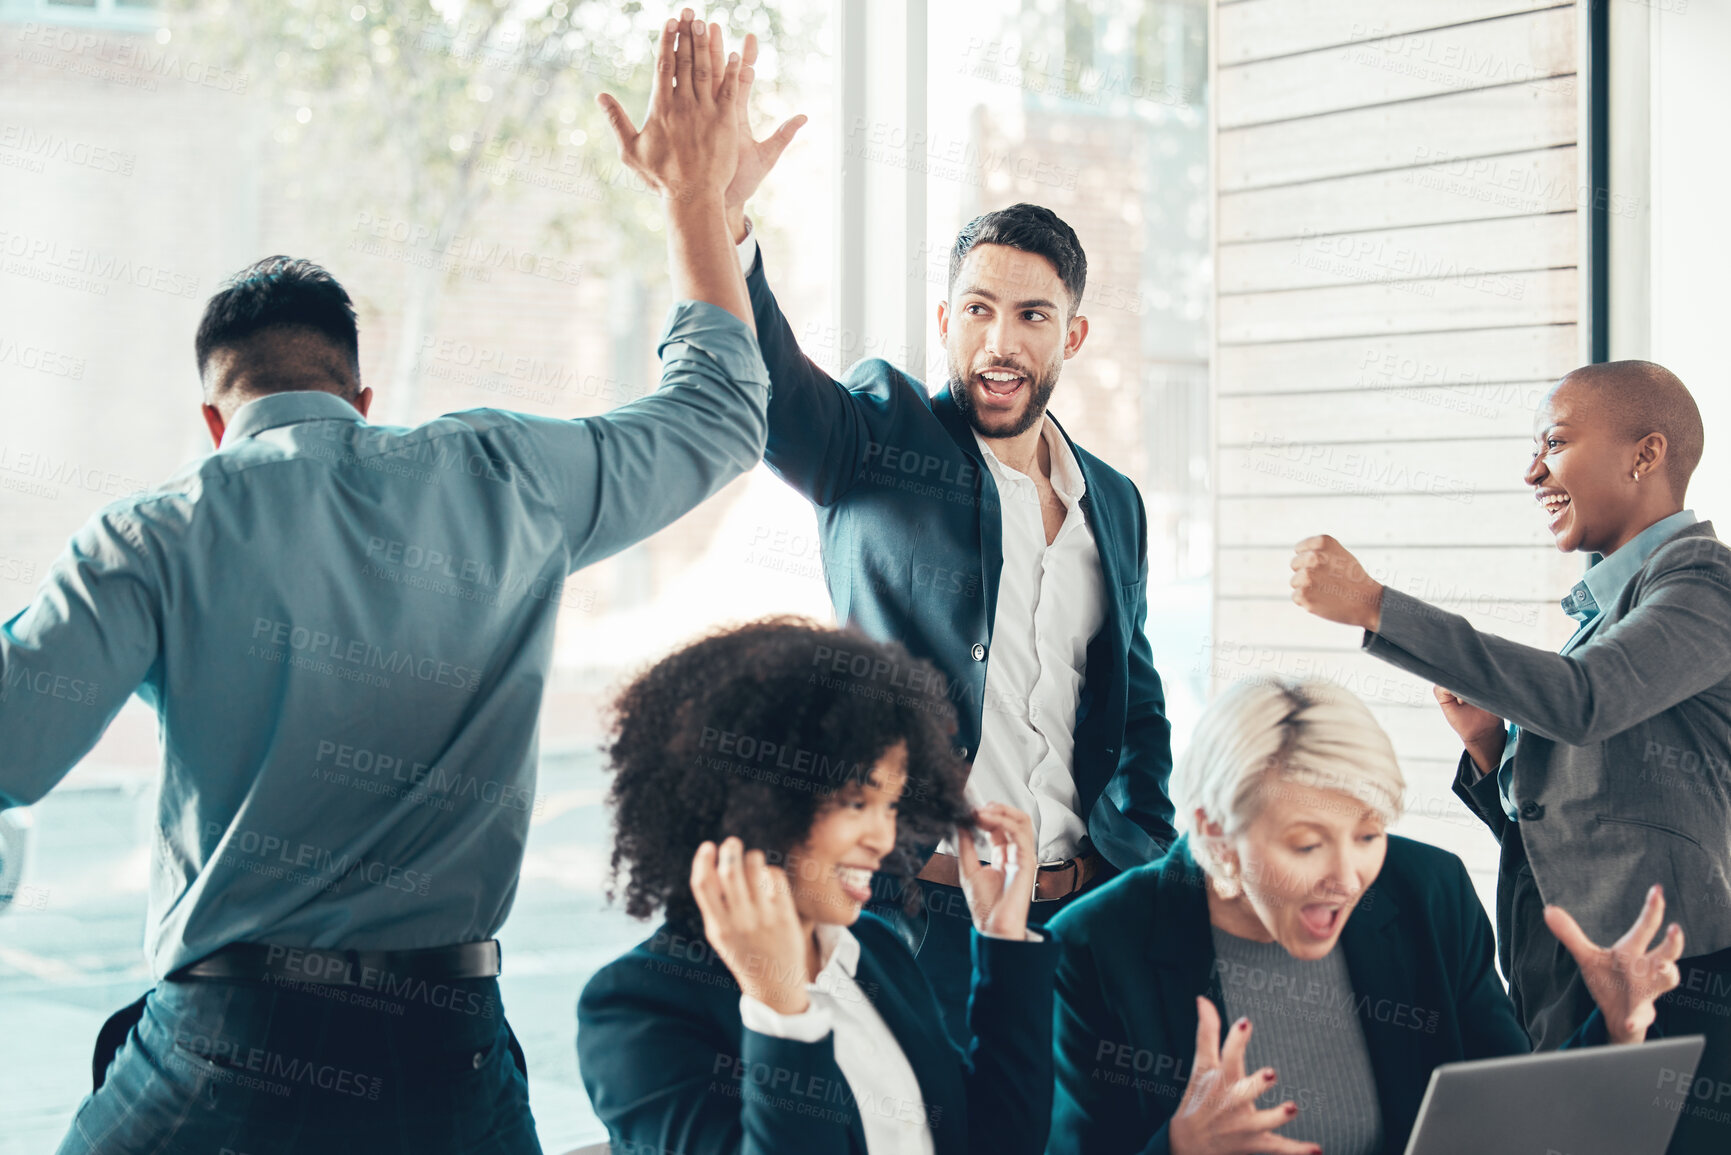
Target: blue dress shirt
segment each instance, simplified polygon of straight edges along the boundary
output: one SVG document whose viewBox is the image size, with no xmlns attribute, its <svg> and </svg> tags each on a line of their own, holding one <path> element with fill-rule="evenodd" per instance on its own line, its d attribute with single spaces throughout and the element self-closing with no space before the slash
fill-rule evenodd
<svg viewBox="0 0 1731 1155">
<path fill-rule="evenodd" d="M 1561 601 L 1562 610 L 1579 623 L 1577 630 L 1559 651 L 1565 655 L 1585 641 L 1602 608 L 1614 603 L 1655 549 L 1682 529 L 1695 524 L 1698 520 L 1691 510 L 1684 510 L 1653 523 L 1620 548 L 1591 566 L 1583 577 Z M 1518 808 L 1513 798 L 1512 781 L 1516 744 L 1521 728 L 1511 723 L 1497 772 L 1499 797 L 1505 814 L 1511 821 L 1519 821 Z"/>
<path fill-rule="evenodd" d="M 413 949 L 486 939 L 498 932 L 512 904 L 535 792 L 538 717 L 560 606 L 573 600 L 567 576 L 663 528 L 761 459 L 769 381 L 752 331 L 707 302 L 677 303 L 662 341 L 663 389 L 599 417 L 567 421 L 485 409 L 449 415 L 412 429 L 368 425 L 348 402 L 325 392 L 278 393 L 249 402 L 235 413 L 219 449 L 161 486 L 105 508 L 77 534 L 24 611 L 0 627 L 0 809 L 40 799 L 82 758 L 134 690 L 159 715 L 162 779 L 150 875 L 147 949 L 158 977 L 236 940 L 346 949 Z"/>
</svg>

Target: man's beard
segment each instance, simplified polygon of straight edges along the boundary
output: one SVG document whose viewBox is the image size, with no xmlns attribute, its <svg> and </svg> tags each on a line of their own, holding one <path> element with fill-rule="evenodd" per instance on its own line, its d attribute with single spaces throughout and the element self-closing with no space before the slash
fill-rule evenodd
<svg viewBox="0 0 1731 1155">
<path fill-rule="evenodd" d="M 975 407 L 968 383 L 952 357 L 950 364 L 950 392 L 958 408 L 976 432 L 987 439 L 1010 439 L 1025 433 L 1042 420 L 1062 369 L 1061 356 L 1041 372 L 1030 377 L 1026 386 L 1027 399 L 1020 414 L 1010 419 L 1010 425 L 999 428 L 988 427 Z M 1020 373 L 1022 367 L 1013 365 L 995 366 L 988 365 L 982 372 L 997 368 Z"/>
</svg>

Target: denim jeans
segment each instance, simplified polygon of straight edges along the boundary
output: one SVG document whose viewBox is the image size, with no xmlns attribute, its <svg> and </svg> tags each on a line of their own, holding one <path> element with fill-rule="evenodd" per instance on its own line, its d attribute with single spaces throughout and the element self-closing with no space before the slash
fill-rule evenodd
<svg viewBox="0 0 1731 1155">
<path fill-rule="evenodd" d="M 528 1102 L 525 1063 L 504 1017 L 496 978 L 410 983 L 390 993 L 339 987 L 261 982 L 165 982 L 111 1021 L 117 1035 L 129 1017 L 137 1019 L 106 1063 L 109 1029 L 95 1059 L 100 1085 L 81 1103 L 59 1155 L 282 1155 L 305 1152 L 381 1155 L 541 1155 Z"/>
</svg>

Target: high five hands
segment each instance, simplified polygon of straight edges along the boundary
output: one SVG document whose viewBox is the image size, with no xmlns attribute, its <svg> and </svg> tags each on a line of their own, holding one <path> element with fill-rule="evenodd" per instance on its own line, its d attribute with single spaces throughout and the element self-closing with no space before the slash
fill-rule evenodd
<svg viewBox="0 0 1731 1155">
<path fill-rule="evenodd" d="M 669 19 L 663 28 L 656 56 L 656 75 L 642 129 L 636 128 L 615 97 L 605 93 L 597 97 L 618 139 L 624 163 L 668 200 L 687 201 L 722 195 L 737 170 L 740 150 L 739 127 L 746 102 L 740 88 L 741 61 L 737 53 L 724 56 L 719 26 L 694 19 L 692 11 L 686 8 L 678 19 Z"/>
<path fill-rule="evenodd" d="M 754 138 L 750 122 L 748 98 L 755 75 L 754 67 L 758 54 L 758 43 L 755 35 L 747 34 L 742 47 L 743 59 L 737 105 L 738 158 L 734 175 L 725 192 L 724 204 L 727 221 L 735 243 L 744 239 L 744 207 L 808 118 L 802 114 L 789 118 L 761 142 Z M 719 36 L 712 38 L 719 44 Z"/>
<path fill-rule="evenodd" d="M 665 25 L 657 54 L 656 82 L 642 131 L 637 130 L 616 99 L 607 93 L 597 97 L 619 141 L 624 162 L 664 196 L 722 189 L 726 216 L 736 241 L 742 239 L 744 207 L 808 118 L 801 114 L 788 119 L 766 138 L 757 141 L 751 130 L 749 104 L 759 46 L 755 35 L 747 34 L 740 54 L 727 53 L 720 25 L 696 20 L 690 8 Z M 691 150 L 698 142 L 715 146 L 705 156 Z M 722 119 L 731 120 L 731 131 L 722 131 Z"/>
</svg>

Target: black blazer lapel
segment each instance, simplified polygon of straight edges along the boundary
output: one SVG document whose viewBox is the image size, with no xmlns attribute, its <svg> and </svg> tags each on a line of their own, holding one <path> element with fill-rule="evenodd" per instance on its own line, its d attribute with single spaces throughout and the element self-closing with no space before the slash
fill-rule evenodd
<svg viewBox="0 0 1731 1155">
<path fill-rule="evenodd" d="M 1082 475 L 1085 489 L 1080 505 L 1085 519 L 1094 536 L 1101 567 L 1107 608 L 1111 617 L 1121 616 L 1123 608 L 1119 603 L 1118 591 L 1124 580 L 1120 575 L 1120 560 L 1114 548 L 1117 541 L 1110 503 L 1096 501 L 1095 497 L 1100 491 L 1096 484 L 1097 480 L 1090 466 L 1062 426 L 1053 417 L 1053 422 L 1068 445 Z"/>
<path fill-rule="evenodd" d="M 934 1013 L 920 1014 L 904 989 L 907 979 L 895 977 L 863 942 L 855 979 L 895 1037 L 914 1072 L 925 1103 L 927 1118 L 937 1124 L 932 1129 L 937 1155 L 963 1155 L 960 1121 L 965 1117 L 965 1089 L 960 1064 L 960 1054 L 943 1030 L 941 1018 Z M 864 1155 L 863 1131 L 859 1131 L 861 1155 Z"/>
<path fill-rule="evenodd" d="M 1391 892 L 1374 884 L 1366 892 L 1342 931 L 1338 947 L 1344 952 L 1376 1086 L 1384 1135 L 1407 1135 L 1411 1130 L 1428 1081 L 1426 1057 L 1436 1036 L 1436 1017 L 1442 1008 L 1414 1006 L 1418 990 L 1418 968 L 1396 925 L 1397 907 Z"/>
<path fill-rule="evenodd" d="M 1188 1058 L 1197 1030 L 1196 995 L 1207 994 L 1226 1028 L 1223 994 L 1214 971 L 1214 958 L 1206 895 L 1206 877 L 1190 853 L 1187 838 L 1182 838 L 1158 864 L 1159 879 L 1154 908 L 1149 913 L 1150 925 L 1161 929 L 1149 939 L 1149 964 L 1163 973 L 1160 981 L 1150 985 L 1163 997 L 1159 1012 L 1163 1034 L 1178 1055 Z M 1184 1063 L 1184 1080 L 1189 1078 L 1188 1062 Z"/>
<path fill-rule="evenodd" d="M 945 388 L 932 398 L 932 410 L 958 447 L 978 465 L 979 484 L 976 499 L 981 547 L 981 584 L 985 597 L 985 617 L 988 634 L 993 627 L 1002 566 L 1002 519 L 999 495 L 994 478 L 980 451 L 971 426 L 956 404 L 949 388 Z"/>
</svg>

